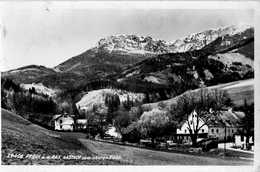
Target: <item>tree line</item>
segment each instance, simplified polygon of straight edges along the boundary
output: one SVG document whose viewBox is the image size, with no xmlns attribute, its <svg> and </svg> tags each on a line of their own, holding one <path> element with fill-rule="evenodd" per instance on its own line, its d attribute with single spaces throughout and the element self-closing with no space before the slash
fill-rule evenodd
<svg viewBox="0 0 260 172">
<path fill-rule="evenodd" d="M 57 105 L 55 101 L 52 98 L 45 94 L 39 93 L 37 93 L 34 87 L 33 87 L 28 90 L 21 88 L 19 84 L 17 84 L 10 79 L 1 79 L 2 84 L 1 85 L 1 100 L 2 98 L 1 104 L 3 108 L 14 111 L 18 113 L 28 112 L 31 113 L 44 113 L 48 114 L 57 112 Z"/>
</svg>

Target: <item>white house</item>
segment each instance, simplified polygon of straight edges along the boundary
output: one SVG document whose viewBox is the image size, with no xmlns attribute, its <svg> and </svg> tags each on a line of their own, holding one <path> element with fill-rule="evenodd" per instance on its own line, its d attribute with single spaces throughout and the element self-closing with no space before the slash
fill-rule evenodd
<svg viewBox="0 0 260 172">
<path fill-rule="evenodd" d="M 87 119 L 77 119 L 76 122 L 76 127 L 78 130 L 82 130 L 83 128 L 83 130 L 87 128 L 87 121 L 88 123 Z"/>
<path fill-rule="evenodd" d="M 201 119 L 201 118 L 197 116 L 197 112 L 195 110 L 188 116 L 188 120 L 185 121 L 182 125 L 180 129 L 177 129 L 177 134 L 188 134 L 190 133 L 189 129 L 193 130 L 192 131 L 193 134 L 196 129 L 196 127 L 200 128 L 199 132 L 198 133 L 198 134 L 207 133 L 208 133 L 208 126 L 204 124 L 206 123 Z"/>
<path fill-rule="evenodd" d="M 198 134 L 198 138 L 213 137 L 218 138 L 218 140 L 223 140 L 230 141 L 234 139 L 234 136 L 236 132 L 240 129 L 239 121 L 244 117 L 244 113 L 240 112 L 235 112 L 231 110 L 226 110 L 228 111 L 221 111 L 217 113 L 213 113 L 212 111 L 203 117 L 198 117 L 198 115 L 196 111 L 194 111 L 188 116 L 188 120 L 183 121 L 183 122 L 177 130 L 176 132 L 177 140 L 183 139 L 185 143 L 186 142 L 190 142 L 190 128 L 193 134 L 195 129 L 199 129 Z"/>
<path fill-rule="evenodd" d="M 72 131 L 73 131 L 74 127 L 74 121 L 73 117 L 68 115 L 69 114 L 58 114 L 60 115 L 55 115 L 53 118 L 54 130 Z"/>
<path fill-rule="evenodd" d="M 198 138 L 202 138 L 207 137 L 208 130 L 209 130 L 208 126 L 207 126 L 202 118 L 198 117 L 198 115 L 196 111 L 195 110 L 188 116 L 188 120 L 184 121 L 180 126 L 182 127 L 176 129 L 178 130 L 176 132 L 177 136 L 177 140 L 182 140 L 184 142 L 190 142 L 190 130 L 191 130 L 193 134 L 194 132 L 195 131 L 199 129 L 198 133 Z M 198 129 L 196 129 L 197 127 Z"/>
</svg>

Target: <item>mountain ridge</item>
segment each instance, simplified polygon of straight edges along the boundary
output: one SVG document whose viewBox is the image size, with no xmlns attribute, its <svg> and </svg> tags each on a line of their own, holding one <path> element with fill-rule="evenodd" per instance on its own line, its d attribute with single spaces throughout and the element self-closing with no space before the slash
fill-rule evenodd
<svg viewBox="0 0 260 172">
<path fill-rule="evenodd" d="M 102 46 L 106 45 L 106 41 L 102 43 L 99 41 L 97 46 L 67 60 L 52 68 L 48 68 L 43 66 L 31 65 L 1 73 L 3 77 L 9 77 L 15 80 L 19 83 L 34 83 L 43 82 L 43 84 L 52 87 L 58 85 L 69 88 L 73 85 L 82 81 L 103 78 L 109 79 L 112 76 L 116 76 L 125 73 L 126 69 L 130 68 L 148 59 L 158 58 L 162 55 L 173 54 L 172 57 L 182 55 L 182 53 L 191 54 L 191 55 L 204 48 L 203 53 L 205 56 L 205 52 L 214 51 L 216 55 L 218 53 L 216 52 L 224 54 L 220 50 L 229 52 L 228 47 L 233 47 L 234 44 L 237 44 L 238 48 L 231 50 L 235 53 L 243 54 L 247 58 L 254 59 L 253 54 L 248 52 L 253 51 L 254 38 L 254 28 L 250 26 L 230 26 L 217 29 L 214 31 L 210 30 L 192 34 L 186 37 L 180 39 L 188 45 L 195 41 L 194 46 L 186 46 L 194 50 L 176 53 L 172 52 L 168 53 L 139 53 L 135 51 L 135 53 L 131 53 L 117 49 L 117 50 L 108 51 Z M 157 50 L 160 52 L 164 47 L 165 41 L 160 40 L 157 42 L 150 37 L 143 37 L 142 39 L 149 45 L 147 50 L 152 51 Z M 200 38 L 205 38 L 201 35 L 210 34 L 213 32 L 217 33 L 222 32 L 225 36 L 218 37 L 211 40 L 203 43 L 203 39 L 200 39 L 199 43 L 195 42 Z M 131 41 L 129 45 L 132 45 L 133 41 L 139 39 L 134 35 L 130 35 Z M 155 46 L 158 42 L 159 48 L 155 49 L 148 49 Z M 172 45 L 172 43 L 167 43 L 167 45 Z M 124 35 L 124 37 L 128 37 L 129 35 Z M 249 40 L 252 42 L 244 42 Z M 204 46 L 199 49 L 202 44 Z M 180 50 L 184 50 L 181 47 Z M 241 57 L 239 54 L 237 57 Z M 187 61 L 189 59 L 183 59 Z"/>
<path fill-rule="evenodd" d="M 167 42 L 167 41 L 159 39 L 154 39 L 150 36 L 144 36 L 121 34 L 114 35 L 108 36 L 99 40 L 96 47 L 104 49 L 110 52 L 115 51 L 128 51 L 134 53 L 134 52 L 139 53 L 137 52 L 144 53 L 155 53 L 159 54 L 164 53 L 171 53 L 182 52 L 201 49 L 203 46 L 207 45 L 219 37 L 227 35 L 233 36 L 232 35 L 238 34 L 253 27 L 249 25 L 232 25 L 230 26 L 212 29 L 207 30 L 202 32 L 189 34 L 189 35 L 182 38 Z"/>
</svg>

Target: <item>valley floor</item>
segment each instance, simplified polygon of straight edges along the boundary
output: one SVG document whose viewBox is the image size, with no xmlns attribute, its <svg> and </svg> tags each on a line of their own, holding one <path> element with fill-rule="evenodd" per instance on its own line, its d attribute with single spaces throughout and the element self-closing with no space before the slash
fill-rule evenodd
<svg viewBox="0 0 260 172">
<path fill-rule="evenodd" d="M 57 132 L 48 130 L 38 126 L 30 122 L 15 114 L 5 110 L 2 110 L 2 165 L 15 164 L 68 164 L 75 165 L 79 164 L 86 165 L 125 165 L 129 164 L 136 165 L 253 165 L 253 158 L 251 157 L 244 159 L 236 158 L 234 159 L 221 156 L 201 156 L 184 153 L 158 151 L 134 147 L 101 142 L 87 139 L 84 133 L 68 132 Z M 58 155 L 64 156 L 73 155 L 84 157 L 107 157 L 112 156 L 118 159 L 93 159 L 89 160 L 75 159 L 64 160 L 63 158 L 53 159 L 37 159 L 37 157 L 19 157 L 19 154 L 25 155 L 43 155 L 47 156 Z M 18 157 L 9 157 L 13 155 Z"/>
</svg>

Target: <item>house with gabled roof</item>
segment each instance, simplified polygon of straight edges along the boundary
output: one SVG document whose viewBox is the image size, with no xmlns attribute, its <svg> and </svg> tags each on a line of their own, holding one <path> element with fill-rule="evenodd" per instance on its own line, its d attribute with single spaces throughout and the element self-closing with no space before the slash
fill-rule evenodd
<svg viewBox="0 0 260 172">
<path fill-rule="evenodd" d="M 198 138 L 207 138 L 211 137 L 214 138 L 218 138 L 219 141 L 224 141 L 226 138 L 226 141 L 232 140 L 237 132 L 241 127 L 240 123 L 241 119 L 246 115 L 242 112 L 235 112 L 231 109 L 227 110 L 224 110 L 216 112 L 211 111 L 202 116 L 198 116 L 197 112 L 195 110 L 189 115 L 187 119 L 182 121 L 176 131 L 176 136 L 177 140 L 182 140 L 182 142 L 189 142 L 191 141 L 190 136 L 190 132 L 194 133 L 194 130 L 198 130 Z"/>
<path fill-rule="evenodd" d="M 207 136 L 208 131 L 208 127 L 205 123 L 203 119 L 199 117 L 198 116 L 197 112 L 195 110 L 188 116 L 187 120 L 183 120 L 180 124 L 178 129 L 177 127 L 176 135 L 177 137 L 176 139 L 183 142 L 190 142 L 190 135 L 191 131 L 193 134 L 196 129 L 196 127 L 200 128 L 198 132 L 198 138 L 206 138 Z"/>
<path fill-rule="evenodd" d="M 226 111 L 219 111 L 216 116 L 215 116 L 207 122 L 207 126 L 209 127 L 208 133 L 208 137 L 217 137 L 220 141 L 224 141 L 226 138 L 226 141 L 229 141 L 234 139 L 234 136 L 238 131 L 241 127 L 240 120 L 246 115 L 242 112 L 235 112 L 230 109 Z"/>
<path fill-rule="evenodd" d="M 54 129 L 54 130 L 65 131 L 73 131 L 74 129 L 75 124 L 74 120 L 74 116 L 70 115 L 66 113 L 62 114 L 60 114 L 54 115 L 52 120 L 51 122 Z"/>
</svg>

